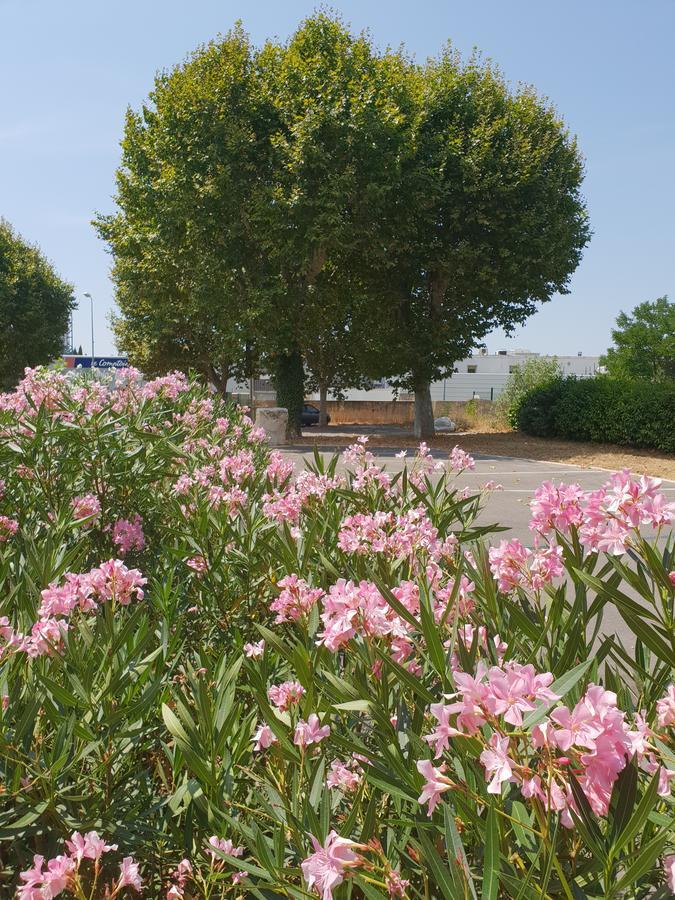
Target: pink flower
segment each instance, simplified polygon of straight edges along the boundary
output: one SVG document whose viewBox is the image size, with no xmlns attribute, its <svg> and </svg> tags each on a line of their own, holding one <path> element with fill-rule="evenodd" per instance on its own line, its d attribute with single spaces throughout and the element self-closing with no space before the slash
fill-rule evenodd
<svg viewBox="0 0 675 900">
<path fill-rule="evenodd" d="M 675 893 L 675 853 L 674 855 L 670 855 L 664 858 L 663 863 L 664 877 L 665 875 L 666 882 L 671 892 Z"/>
<path fill-rule="evenodd" d="M 139 866 L 130 856 L 124 858 L 120 866 L 120 877 L 117 883 L 117 890 L 125 886 L 129 886 L 139 893 L 142 889 L 142 880 L 139 871 Z"/>
<path fill-rule="evenodd" d="M 87 577 L 93 591 L 102 600 L 114 600 L 123 605 L 128 605 L 134 597 L 140 601 L 145 596 L 142 587 L 147 581 L 138 569 L 128 569 L 120 559 L 111 560 L 102 563 L 100 567 L 91 570 Z"/>
<path fill-rule="evenodd" d="M 400 873 L 394 870 L 390 870 L 385 877 L 385 884 L 390 898 L 404 898 L 406 890 L 410 885 L 409 880 L 402 879 Z"/>
<path fill-rule="evenodd" d="M 656 704 L 657 720 L 659 727 L 666 728 L 675 725 L 675 685 L 671 684 L 668 688 L 664 697 L 658 700 Z"/>
<path fill-rule="evenodd" d="M 268 688 L 268 695 L 270 702 L 282 712 L 286 711 L 293 705 L 299 703 L 301 697 L 305 690 L 300 683 L 296 681 L 288 681 Z"/>
<path fill-rule="evenodd" d="M 451 468 L 456 471 L 471 470 L 475 468 L 475 460 L 469 454 L 462 450 L 459 446 L 455 446 L 451 452 L 450 457 Z"/>
<path fill-rule="evenodd" d="M 119 849 L 117 844 L 111 845 L 107 845 L 103 839 L 101 839 L 96 831 L 87 832 L 83 837 L 77 830 L 72 835 L 70 840 L 66 840 L 66 845 L 71 855 L 78 863 L 85 859 L 98 860 L 105 853 Z"/>
<path fill-rule="evenodd" d="M 19 878 L 26 883 L 18 887 L 16 896 L 22 900 L 37 900 L 55 897 L 68 887 L 71 875 L 75 872 L 76 864 L 71 858 L 65 855 L 60 855 L 48 861 L 45 870 L 44 865 L 45 861 L 43 856 L 35 855 L 33 859 L 33 867 L 21 873 Z"/>
<path fill-rule="evenodd" d="M 231 839 L 218 838 L 217 836 L 211 836 L 208 840 L 208 845 L 213 848 L 220 851 L 225 854 L 234 857 L 241 857 L 244 852 L 244 847 L 234 845 Z M 221 858 L 212 850 L 207 851 L 214 862 Z"/>
<path fill-rule="evenodd" d="M 248 873 L 242 870 L 232 874 L 232 881 L 234 884 L 238 884 L 244 880 L 247 877 Z"/>
<path fill-rule="evenodd" d="M 562 483 L 557 487 L 552 482 L 546 481 L 535 491 L 534 499 L 530 503 L 532 518 L 529 528 L 543 535 L 553 530 L 568 533 L 571 526 L 579 526 L 583 520 L 583 515 L 581 504 L 585 496 L 581 488 L 576 484 L 567 485 Z"/>
<path fill-rule="evenodd" d="M 139 514 L 135 514 L 131 520 L 119 519 L 115 522 L 112 535 L 113 542 L 117 545 L 121 554 L 127 553 L 133 550 L 142 551 L 145 546 L 145 539 L 142 527 L 142 520 Z"/>
<path fill-rule="evenodd" d="M 453 711 L 451 707 L 441 703 L 430 705 L 430 713 L 437 719 L 438 724 L 433 732 L 424 738 L 430 745 L 434 745 L 434 754 L 437 759 L 442 753 L 442 752 L 449 749 L 449 739 L 459 733 L 456 728 L 449 725 L 449 718 Z"/>
<path fill-rule="evenodd" d="M 265 647 L 265 642 L 264 639 L 256 643 L 246 643 L 243 647 L 246 657 L 256 659 L 263 656 Z"/>
<path fill-rule="evenodd" d="M 87 519 L 91 519 L 90 525 L 100 515 L 101 507 L 99 500 L 95 495 L 90 494 L 80 497 L 73 497 L 71 501 L 75 521 L 79 521 Z"/>
<path fill-rule="evenodd" d="M 347 870 L 359 866 L 362 860 L 355 851 L 363 846 L 348 839 L 340 837 L 333 829 L 328 835 L 324 847 L 319 843 L 314 836 L 309 835 L 315 852 L 301 862 L 301 866 L 308 888 L 316 890 L 323 900 L 332 900 L 333 896 L 332 891 L 343 882 Z"/>
<path fill-rule="evenodd" d="M 354 761 L 352 761 L 352 768 L 344 763 L 340 759 L 336 759 L 331 762 L 329 774 L 326 779 L 326 786 L 331 789 L 337 788 L 345 792 L 355 791 L 361 782 L 360 766 L 358 771 L 354 771 Z"/>
<path fill-rule="evenodd" d="M 488 793 L 500 794 L 502 782 L 510 780 L 513 773 L 512 766 L 513 762 L 508 755 L 509 737 L 500 738 L 497 733 L 493 733 L 486 749 L 480 754 L 480 760 L 486 771 L 486 780 L 488 775 L 493 775 L 487 789 Z"/>
<path fill-rule="evenodd" d="M 200 555 L 196 555 L 186 561 L 186 565 L 192 569 L 198 574 L 202 574 L 206 571 L 208 567 L 208 563 L 204 557 Z"/>
<path fill-rule="evenodd" d="M 270 604 L 270 611 L 278 613 L 274 622 L 279 624 L 291 620 L 296 621 L 302 617 L 308 615 L 312 608 L 323 595 L 324 591 L 319 588 L 312 588 L 295 574 L 291 574 L 278 581 L 278 586 L 282 589 L 280 595 Z"/>
<path fill-rule="evenodd" d="M 439 801 L 441 794 L 454 786 L 452 781 L 443 775 L 447 765 L 443 764 L 439 768 L 435 768 L 430 760 L 421 760 L 417 762 L 417 768 L 419 772 L 426 780 L 418 800 L 420 804 L 428 802 L 428 815 L 431 816 Z"/>
<path fill-rule="evenodd" d="M 320 726 L 320 720 L 316 714 L 312 712 L 307 721 L 300 720 L 296 727 L 294 738 L 294 743 L 298 746 L 305 747 L 312 744 L 317 744 L 330 735 L 330 728 L 328 725 Z"/>
<path fill-rule="evenodd" d="M 14 536 L 18 529 L 18 522 L 15 520 L 1 514 L 0 519 L 0 543 L 6 542 L 9 538 Z"/>
<path fill-rule="evenodd" d="M 254 751 L 260 751 L 264 749 L 268 749 L 271 745 L 278 742 L 278 740 L 271 728 L 266 724 L 262 724 L 258 729 L 254 735 L 252 740 L 255 742 Z"/>
</svg>

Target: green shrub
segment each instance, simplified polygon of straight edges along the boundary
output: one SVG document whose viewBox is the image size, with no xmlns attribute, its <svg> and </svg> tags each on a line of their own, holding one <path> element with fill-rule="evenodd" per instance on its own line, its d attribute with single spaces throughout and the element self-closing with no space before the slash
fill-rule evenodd
<svg viewBox="0 0 675 900">
<path fill-rule="evenodd" d="M 521 402 L 516 414 L 516 423 L 519 430 L 531 435 L 611 443 L 675 453 L 675 384 L 658 384 L 597 377 L 593 379 L 560 379 L 531 391 Z"/>
<path fill-rule="evenodd" d="M 538 389 L 544 389 L 562 375 L 557 359 L 540 358 L 534 357 L 526 360 L 511 373 L 505 386 L 497 401 L 497 408 L 511 428 L 518 428 L 518 411 L 524 400 L 534 391 Z"/>
</svg>

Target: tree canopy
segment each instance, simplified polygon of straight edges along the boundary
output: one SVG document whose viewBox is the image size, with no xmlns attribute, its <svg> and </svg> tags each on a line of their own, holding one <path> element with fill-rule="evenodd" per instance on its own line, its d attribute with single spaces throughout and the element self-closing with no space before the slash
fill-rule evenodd
<svg viewBox="0 0 675 900">
<path fill-rule="evenodd" d="M 4 220 L 0 219 L 0 385 L 4 390 L 13 387 L 19 379 L 25 367 L 45 364 L 62 354 L 71 311 L 74 305 L 72 286 L 62 280 L 38 248 L 26 243 Z"/>
<path fill-rule="evenodd" d="M 352 35 L 339 18 L 322 12 L 305 20 L 286 43 L 270 41 L 255 49 L 240 26 L 195 52 L 186 62 L 158 76 L 147 104 L 127 116 L 114 215 L 98 217 L 97 227 L 114 255 L 113 274 L 121 314 L 115 325 L 119 343 L 143 369 L 155 372 L 173 365 L 197 368 L 222 387 L 228 376 L 263 367 L 274 373 L 294 423 L 300 413 L 305 364 L 322 390 L 385 375 L 416 394 L 418 433 L 433 429 L 428 383 L 446 374 L 491 328 L 517 325 L 556 292 L 564 292 L 590 233 L 580 190 L 584 169 L 576 144 L 553 109 L 529 88 L 511 91 L 496 68 L 476 55 L 465 63 L 450 48 L 421 66 L 399 51 L 377 51 L 367 33 Z"/>
<path fill-rule="evenodd" d="M 675 379 L 675 304 L 669 301 L 667 295 L 652 301 L 646 301 L 636 306 L 630 315 L 622 311 L 616 319 L 616 328 L 611 331 L 614 344 L 600 360 L 610 376 L 653 381 L 666 381 Z"/>
<path fill-rule="evenodd" d="M 584 169 L 576 144 L 553 109 L 528 87 L 511 92 L 497 68 L 475 55 L 465 64 L 450 47 L 415 71 L 417 107 L 411 135 L 412 150 L 402 171 L 399 195 L 407 211 L 388 248 L 384 287 L 392 296 L 388 353 L 399 384 L 416 393 L 416 429 L 420 435 L 432 430 L 429 382 L 452 374 L 453 365 L 495 327 L 509 329 L 523 321 L 556 292 L 566 293 L 570 276 L 578 264 L 589 235 L 586 211 L 579 193 Z"/>
</svg>

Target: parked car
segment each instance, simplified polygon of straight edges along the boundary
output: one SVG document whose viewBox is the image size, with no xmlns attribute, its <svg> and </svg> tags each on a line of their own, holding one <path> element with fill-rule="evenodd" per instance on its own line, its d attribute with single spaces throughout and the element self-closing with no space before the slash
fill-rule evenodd
<svg viewBox="0 0 675 900">
<path fill-rule="evenodd" d="M 319 421 L 320 412 L 318 408 L 311 404 L 305 404 L 303 407 L 301 419 L 302 427 L 314 425 L 318 425 Z M 327 423 L 330 423 L 330 416 L 327 416 Z"/>
</svg>

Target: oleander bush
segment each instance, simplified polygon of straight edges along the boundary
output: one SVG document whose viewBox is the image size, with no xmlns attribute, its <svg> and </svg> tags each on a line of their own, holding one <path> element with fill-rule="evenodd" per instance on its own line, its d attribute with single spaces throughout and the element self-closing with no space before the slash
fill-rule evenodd
<svg viewBox="0 0 675 900">
<path fill-rule="evenodd" d="M 599 376 L 592 379 L 557 378 L 530 391 L 520 398 L 514 416 L 519 430 L 538 436 L 611 443 L 660 450 L 670 453 L 675 452 L 675 384 L 634 381 Z"/>
<path fill-rule="evenodd" d="M 434 461 L 425 446 L 395 475 L 378 465 L 363 441 L 330 461 L 318 456 L 302 472 L 266 444 L 244 410 L 229 406 L 177 373 L 145 384 L 132 369 L 110 383 L 30 371 L 16 393 L 0 397 L 0 574 L 3 588 L 0 627 L 0 894 L 23 897 L 312 898 L 665 898 L 675 882 L 671 782 L 674 777 L 675 554 L 668 529 L 674 513 L 655 480 L 614 474 L 602 490 L 587 494 L 575 485 L 542 484 L 532 503 L 532 548 L 504 536 L 480 514 L 490 483 L 477 486 L 471 458 L 456 447 L 447 462 Z"/>
</svg>

